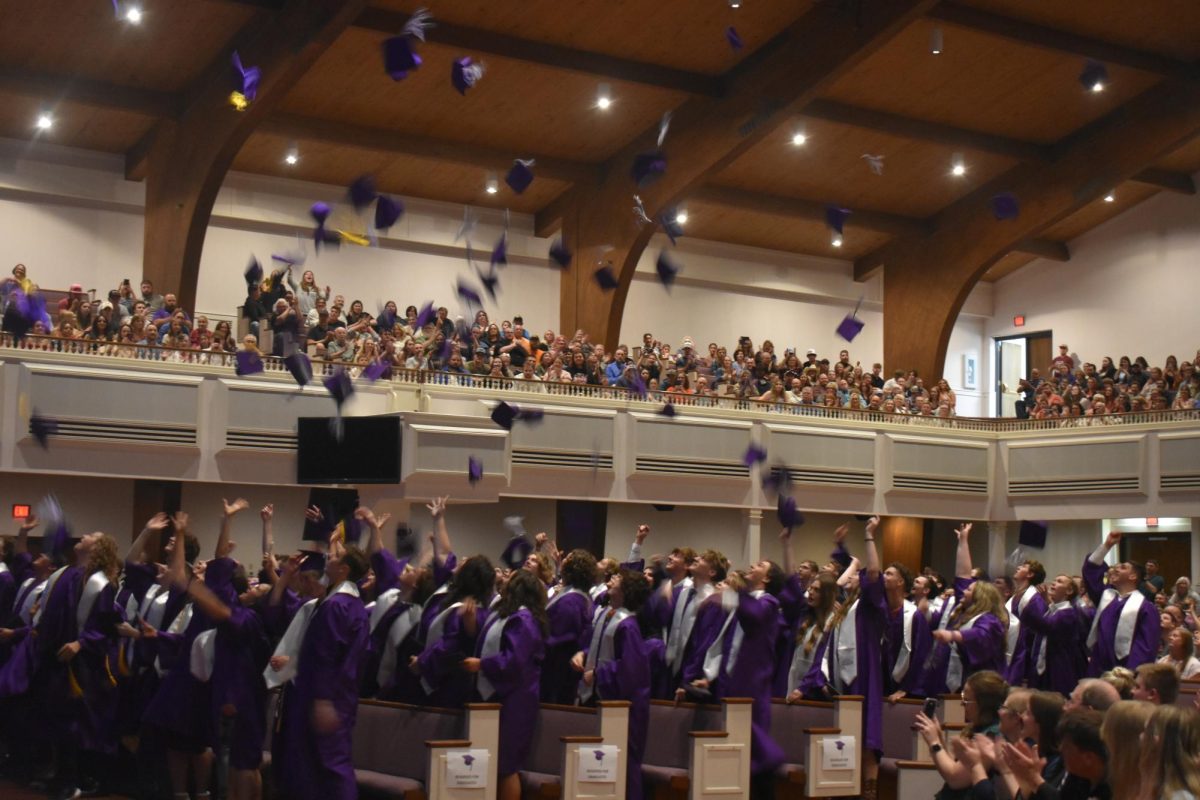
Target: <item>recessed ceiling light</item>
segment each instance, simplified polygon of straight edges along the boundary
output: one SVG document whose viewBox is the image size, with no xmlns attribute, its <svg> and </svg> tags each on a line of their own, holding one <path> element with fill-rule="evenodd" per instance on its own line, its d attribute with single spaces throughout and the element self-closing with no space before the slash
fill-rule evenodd
<svg viewBox="0 0 1200 800">
<path fill-rule="evenodd" d="M 489 177 L 485 183 L 485 190 L 487 194 L 494 195 L 498 193 L 498 179 L 495 177 Z"/>
<path fill-rule="evenodd" d="M 791 141 L 794 146 L 802 146 L 806 144 L 807 138 L 806 134 L 802 131 L 794 133 Z"/>
<path fill-rule="evenodd" d="M 943 31 L 939 26 L 932 29 L 930 36 L 930 52 L 934 55 L 940 55 L 943 51 Z"/>
<path fill-rule="evenodd" d="M 43 131 L 49 130 L 53 127 L 54 121 L 52 117 L 48 114 L 44 113 L 39 115 L 36 121 L 36 128 Z"/>
<path fill-rule="evenodd" d="M 955 153 L 952 159 L 952 167 L 951 174 L 957 177 L 965 176 L 966 171 L 965 162 L 962 155 L 958 153 Z"/>
<path fill-rule="evenodd" d="M 612 104 L 611 86 L 607 83 L 600 83 L 596 103 L 597 108 L 603 110 L 607 110 Z"/>
<path fill-rule="evenodd" d="M 1115 202 L 1115 194 L 1112 192 L 1108 192 L 1104 198 L 1104 202 L 1109 203 Z"/>
<path fill-rule="evenodd" d="M 685 224 L 688 220 L 688 212 L 684 209 L 679 209 L 676 214 L 675 221 L 680 224 Z"/>
<path fill-rule="evenodd" d="M 732 8 L 737 9 L 741 7 L 741 0 L 729 0 L 729 6 Z"/>
<path fill-rule="evenodd" d="M 1092 85 L 1091 90 L 1094 93 L 1098 93 L 1103 91 L 1105 87 L 1104 83 L 1101 81 L 1097 81 Z"/>
<path fill-rule="evenodd" d="M 832 238 L 831 243 L 833 247 L 838 248 L 842 247 L 843 243 L 843 239 L 841 235 L 835 233 Z"/>
<path fill-rule="evenodd" d="M 299 155 L 294 148 L 286 153 L 284 160 L 287 165 L 292 166 L 298 163 Z"/>
<path fill-rule="evenodd" d="M 132 24 L 140 24 L 143 15 L 141 9 L 135 5 L 130 5 L 125 12 L 125 19 Z"/>
</svg>

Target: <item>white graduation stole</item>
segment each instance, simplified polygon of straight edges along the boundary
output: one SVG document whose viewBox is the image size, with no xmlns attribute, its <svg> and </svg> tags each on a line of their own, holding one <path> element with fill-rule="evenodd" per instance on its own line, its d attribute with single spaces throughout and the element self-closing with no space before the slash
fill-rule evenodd
<svg viewBox="0 0 1200 800">
<path fill-rule="evenodd" d="M 425 647 L 427 649 L 437 644 L 443 638 L 445 625 L 448 618 L 451 612 L 463 605 L 462 602 L 457 602 L 444 609 L 436 616 L 431 624 L 427 635 Z M 424 690 L 428 694 L 433 694 L 434 688 L 425 677 L 421 677 L 421 684 Z"/>
<path fill-rule="evenodd" d="M 77 634 L 82 633 L 88 619 L 102 590 L 109 585 L 110 581 L 103 571 L 97 570 L 87 579 L 76 610 Z"/>
<path fill-rule="evenodd" d="M 27 591 L 23 598 L 18 610 L 18 616 L 26 625 L 30 624 L 33 618 L 33 606 L 44 594 L 48 581 L 43 580 L 34 585 L 36 578 L 30 577 L 25 580 L 21 587 L 21 591 Z"/>
<path fill-rule="evenodd" d="M 949 692 L 953 693 L 961 690 L 963 679 L 963 666 L 957 643 L 951 642 L 950 647 L 950 653 L 947 674 L 947 688 Z M 971 629 L 982 614 L 978 614 L 961 626 L 958 630 L 963 631 Z"/>
<path fill-rule="evenodd" d="M 402 643 L 419 624 L 422 607 L 414 604 L 396 617 L 390 627 L 377 674 L 377 682 L 380 688 L 390 686 L 394 678 L 398 664 L 398 650 Z"/>
<path fill-rule="evenodd" d="M 710 596 L 716 590 L 711 583 L 707 583 L 698 589 L 692 589 L 692 600 L 684 610 L 680 620 L 672 628 L 671 634 L 675 637 L 675 633 L 678 629 L 678 646 L 673 656 L 671 652 L 671 644 L 668 640 L 668 658 L 673 674 L 680 672 L 687 641 L 691 638 L 701 603 Z"/>
<path fill-rule="evenodd" d="M 1038 647 L 1036 661 L 1036 670 L 1038 675 L 1044 675 L 1046 668 L 1047 642 L 1049 638 L 1049 634 L 1042 634 Z M 1071 607 L 1070 600 L 1065 600 L 1060 602 L 1052 604 L 1048 607 L 1045 617 L 1048 619 L 1060 610 Z"/>
<path fill-rule="evenodd" d="M 725 620 L 716 638 L 706 652 L 703 664 L 703 671 L 710 683 L 716 680 L 720 675 L 721 662 L 722 658 L 723 641 L 727 630 L 734 620 L 736 615 L 736 609 L 728 612 Z"/>
<path fill-rule="evenodd" d="M 64 566 L 55 571 L 46 581 L 46 586 L 42 594 L 43 599 L 48 601 L 57 582 L 62 575 L 69 567 Z M 44 602 L 39 605 L 37 612 L 33 615 L 32 622 L 35 626 L 40 622 L 41 617 L 45 610 L 46 603 Z"/>
<path fill-rule="evenodd" d="M 950 618 L 958 602 L 958 598 L 954 595 L 944 600 L 942 607 L 942 611 L 937 628 L 937 630 L 944 630 L 948 628 Z"/>
<path fill-rule="evenodd" d="M 800 684 L 812 665 L 814 656 L 819 646 L 819 642 L 808 651 L 808 643 L 819 633 L 824 633 L 815 625 L 808 627 L 800 641 L 796 644 L 788 674 L 787 695 L 799 688 Z M 834 616 L 831 612 L 827 617 L 822 627 L 828 630 Z M 822 658 L 822 670 L 828 680 L 828 661 Z"/>
<path fill-rule="evenodd" d="M 187 603 L 180 611 L 167 628 L 167 633 L 182 635 L 189 625 L 194 612 L 194 608 L 192 603 Z M 165 674 L 166 670 L 162 665 L 160 657 L 156 657 L 154 665 L 157 673 L 161 676 Z"/>
<path fill-rule="evenodd" d="M 1009 607 L 1009 623 L 1006 638 L 1006 664 L 1010 664 L 1019 638 L 1020 630 L 1019 615 L 1037 593 L 1035 587 L 1029 586 L 1019 599 L 1015 597 L 1010 599 Z"/>
<path fill-rule="evenodd" d="M 379 595 L 375 601 L 368 607 L 369 615 L 369 632 L 373 633 L 388 611 L 400 599 L 400 590 L 397 588 L 392 588 Z"/>
<path fill-rule="evenodd" d="M 600 583 L 595 585 L 589 590 L 589 595 L 594 602 L 607 587 L 606 583 Z"/>
<path fill-rule="evenodd" d="M 601 617 L 600 624 L 594 626 L 592 638 L 585 661 L 584 671 L 593 670 L 600 664 L 613 660 L 615 651 L 615 634 L 620 622 L 633 614 L 628 609 L 622 608 L 611 612 L 613 616 L 609 617 L 607 612 Z M 595 691 L 595 680 L 590 687 L 581 681 L 579 687 L 579 696 L 581 701 L 586 702 L 591 698 Z"/>
<path fill-rule="evenodd" d="M 556 592 L 549 600 L 547 604 L 547 610 L 563 598 L 570 594 L 574 594 L 587 597 L 588 595 L 584 592 L 576 588 L 572 588 L 568 590 Z"/>
<path fill-rule="evenodd" d="M 298 609 L 279 643 L 274 651 L 273 656 L 288 656 L 289 662 L 277 672 L 268 664 L 263 673 L 268 689 L 274 689 L 292 680 L 297 673 L 299 654 L 305 633 L 318 604 L 317 598 L 308 601 Z"/>
<path fill-rule="evenodd" d="M 917 612 L 916 604 L 904 599 L 902 609 L 903 616 L 901 648 L 892 672 L 893 681 L 901 682 L 905 677 L 909 669 L 912 651 L 912 629 L 914 617 Z"/>
<path fill-rule="evenodd" d="M 1135 588 L 1130 594 L 1121 610 L 1117 626 L 1114 645 L 1114 652 L 1118 660 L 1126 659 L 1130 652 L 1139 610 L 1145 599 L 1141 592 Z M 1103 594 L 1100 604 L 1097 609 L 1087 641 L 1089 651 L 1095 647 L 1098 637 L 1100 619 L 1105 610 L 1119 595 L 1115 589 L 1109 587 Z"/>
<path fill-rule="evenodd" d="M 488 625 L 480 653 L 480 660 L 499 654 L 502 643 L 503 631 L 507 624 L 514 619 L 520 610 L 524 610 L 526 606 L 521 606 L 517 611 L 505 617 L 495 619 Z M 481 669 L 477 674 L 477 688 L 484 702 L 490 701 L 495 693 L 495 687 L 485 675 Z"/>
<path fill-rule="evenodd" d="M 666 633 L 666 659 L 673 673 L 676 669 L 676 663 L 682 656 L 683 644 L 685 640 L 683 635 L 684 621 L 690 609 L 693 621 L 697 602 L 695 589 L 686 581 L 682 586 L 673 609 L 671 624 Z"/>
<path fill-rule="evenodd" d="M 860 599 L 856 599 L 852 604 L 835 631 L 830 654 L 834 662 L 830 676 L 836 680 L 835 689 L 845 692 L 857 677 L 857 642 L 856 617 Z"/>
<path fill-rule="evenodd" d="M 192 674 L 198 681 L 206 683 L 211 679 L 215 661 L 215 645 L 217 629 L 212 628 L 199 634 L 193 641 L 190 653 L 190 670 Z"/>
<path fill-rule="evenodd" d="M 135 621 L 138 616 L 157 630 L 165 613 L 166 604 L 169 599 L 169 592 L 161 585 L 156 583 L 149 587 L 141 602 L 132 614 L 127 615 L 127 621 Z M 128 639 L 123 645 L 125 652 L 126 664 L 133 666 L 134 656 L 135 639 Z"/>
<path fill-rule="evenodd" d="M 0 560 L 0 575 L 10 572 L 10 571 L 6 563 Z"/>
</svg>

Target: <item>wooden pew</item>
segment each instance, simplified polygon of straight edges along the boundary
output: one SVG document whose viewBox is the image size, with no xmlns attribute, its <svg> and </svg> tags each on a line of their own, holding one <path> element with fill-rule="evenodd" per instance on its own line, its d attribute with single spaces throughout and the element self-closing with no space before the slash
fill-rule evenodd
<svg viewBox="0 0 1200 800">
<path fill-rule="evenodd" d="M 883 740 L 883 754 L 880 764 L 878 796 L 890 800 L 897 795 L 897 775 L 899 762 L 932 762 L 928 747 L 913 726 L 917 714 L 922 710 L 924 700 L 904 698 L 894 704 L 886 703 L 882 704 Z"/>
<path fill-rule="evenodd" d="M 784 749 L 786 761 L 777 772 L 777 793 L 780 798 L 797 798 L 857 795 L 861 788 L 861 769 L 863 696 L 847 695 L 835 698 L 832 702 L 801 701 L 789 704 L 778 698 L 772 700 L 771 737 Z M 825 771 L 821 766 L 823 742 L 827 739 L 844 739 L 854 738 L 858 756 L 850 770 Z"/>
<path fill-rule="evenodd" d="M 965 718 L 965 712 L 960 693 L 953 693 L 951 694 L 944 694 L 940 696 L 939 710 L 938 714 L 941 722 L 945 725 L 964 725 L 966 721 Z"/>
<path fill-rule="evenodd" d="M 547 800 L 623 800 L 625 795 L 629 706 L 628 701 L 603 701 L 595 708 L 541 703 L 529 758 L 520 775 L 523 796 Z M 612 745 L 618 749 L 618 768 L 615 783 L 596 783 L 581 781 L 578 768 L 581 751 L 598 745 Z"/>
<path fill-rule="evenodd" d="M 927 800 L 935 795 L 944 782 L 934 763 L 923 740 L 920 745 L 925 760 L 901 760 L 896 763 L 896 800 Z M 961 733 L 966 726 L 962 724 L 947 723 L 942 726 L 945 739 L 948 741 Z"/>
<path fill-rule="evenodd" d="M 1195 679 L 1181 680 L 1180 690 L 1175 705 L 1182 708 L 1197 708 L 1195 704 L 1197 695 L 1200 694 L 1200 680 Z"/>
<path fill-rule="evenodd" d="M 651 796 L 658 798 L 749 798 L 751 699 L 728 698 L 719 705 L 703 705 L 655 700 L 651 701 L 648 739 L 642 767 L 643 780 Z"/>
<path fill-rule="evenodd" d="M 495 792 L 499 710 L 497 704 L 471 704 L 463 711 L 420 707 L 383 701 L 363 699 L 359 703 L 353 745 L 353 759 L 356 781 L 363 796 L 401 800 L 489 800 Z M 489 753 L 489 772 L 484 787 L 471 789 L 459 788 L 450 790 L 445 781 L 446 761 L 451 753 L 468 749 L 486 749 Z M 417 742 L 424 742 L 426 748 L 411 746 Z"/>
</svg>

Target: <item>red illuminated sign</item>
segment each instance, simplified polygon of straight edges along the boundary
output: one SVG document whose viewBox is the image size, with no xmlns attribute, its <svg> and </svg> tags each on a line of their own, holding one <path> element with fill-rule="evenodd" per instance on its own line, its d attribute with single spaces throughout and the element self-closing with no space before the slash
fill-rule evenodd
<svg viewBox="0 0 1200 800">
<path fill-rule="evenodd" d="M 25 519 L 29 517 L 31 513 L 31 506 L 27 504 L 12 504 L 12 515 L 13 519 Z"/>
</svg>

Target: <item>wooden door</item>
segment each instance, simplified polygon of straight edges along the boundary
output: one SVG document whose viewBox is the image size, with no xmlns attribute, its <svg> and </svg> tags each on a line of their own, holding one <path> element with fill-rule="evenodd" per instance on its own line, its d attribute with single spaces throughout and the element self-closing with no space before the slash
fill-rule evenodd
<svg viewBox="0 0 1200 800">
<path fill-rule="evenodd" d="M 1052 346 L 1052 335 L 1048 332 L 1031 335 L 1027 339 L 1027 359 L 1029 368 L 1038 368 L 1044 376 L 1048 376 L 1050 367 L 1054 358 Z M 1028 370 L 1025 374 L 1029 374 Z"/>
<path fill-rule="evenodd" d="M 1159 574 L 1163 576 L 1168 595 L 1178 577 L 1190 574 L 1191 553 L 1190 542 L 1191 534 L 1178 532 L 1162 533 L 1151 531 L 1144 531 L 1133 533 L 1126 532 L 1121 545 L 1121 558 L 1144 563 L 1149 559 L 1155 559 L 1159 565 Z"/>
</svg>

